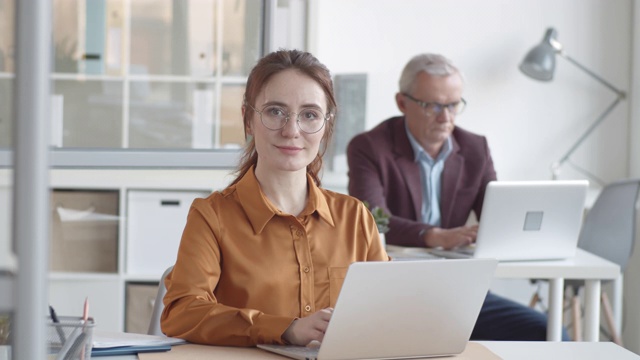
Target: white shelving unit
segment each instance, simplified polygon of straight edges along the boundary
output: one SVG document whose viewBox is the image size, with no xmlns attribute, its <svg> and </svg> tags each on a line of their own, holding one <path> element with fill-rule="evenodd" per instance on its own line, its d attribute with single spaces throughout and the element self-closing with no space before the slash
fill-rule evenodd
<svg viewBox="0 0 640 360">
<path fill-rule="evenodd" d="M 204 196 L 213 191 L 224 188 L 232 178 L 229 170 L 102 170 L 52 170 L 51 182 L 53 190 L 94 191 L 113 191 L 118 193 L 118 208 L 117 265 L 114 272 L 72 271 L 52 271 L 49 276 L 50 286 L 50 302 L 61 315 L 73 315 L 80 312 L 85 297 L 89 298 L 91 306 L 91 313 L 100 329 L 119 331 L 125 330 L 126 316 L 144 317 L 146 314 L 126 314 L 126 293 L 128 284 L 148 284 L 155 287 L 164 269 L 157 271 L 139 271 L 136 261 L 143 264 L 153 263 L 157 257 L 170 258 L 176 256 L 175 244 L 180 240 L 173 233 L 164 237 L 149 229 L 157 245 L 148 247 L 144 253 L 137 253 L 133 259 L 128 252 L 136 242 L 148 243 L 150 239 L 130 238 L 131 194 L 145 192 L 152 194 L 180 194 L 183 198 L 197 195 Z M 183 228 L 187 217 L 176 216 L 169 224 L 160 222 L 157 227 Z"/>
</svg>

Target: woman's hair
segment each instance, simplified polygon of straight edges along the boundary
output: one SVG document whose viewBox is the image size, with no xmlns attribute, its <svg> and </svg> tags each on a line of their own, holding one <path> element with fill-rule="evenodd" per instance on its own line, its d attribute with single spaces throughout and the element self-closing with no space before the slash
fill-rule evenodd
<svg viewBox="0 0 640 360">
<path fill-rule="evenodd" d="M 464 81 L 463 75 L 458 68 L 454 65 L 452 61 L 442 55 L 426 53 L 414 56 L 405 66 L 401 74 L 399 82 L 399 91 L 402 93 L 411 93 L 414 82 L 420 72 L 424 72 L 430 75 L 437 76 L 447 76 L 455 74 L 459 74 L 461 79 Z"/>
<path fill-rule="evenodd" d="M 317 156 L 307 167 L 307 172 L 319 187 L 321 183 L 319 173 L 322 168 L 322 158 L 333 133 L 335 113 L 337 107 L 333 91 L 333 86 L 330 71 L 310 53 L 297 50 L 281 50 L 271 53 L 260 59 L 250 73 L 246 85 L 243 106 L 250 105 L 255 107 L 255 101 L 261 91 L 273 76 L 285 70 L 294 69 L 314 80 L 322 89 L 325 94 L 327 102 L 326 116 L 330 119 L 326 121 L 324 133 Z M 245 107 L 243 119 L 246 142 L 239 166 L 236 170 L 236 177 L 230 185 L 237 183 L 258 161 L 258 155 L 256 151 L 255 140 L 247 134 L 251 120 L 255 112 L 249 107 Z"/>
</svg>

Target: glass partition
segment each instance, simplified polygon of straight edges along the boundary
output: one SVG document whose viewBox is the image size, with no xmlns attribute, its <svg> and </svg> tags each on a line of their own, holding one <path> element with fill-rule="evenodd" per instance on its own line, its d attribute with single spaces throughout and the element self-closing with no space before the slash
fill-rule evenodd
<svg viewBox="0 0 640 360">
<path fill-rule="evenodd" d="M 52 145 L 59 147 L 86 147 L 119 148 L 122 143 L 122 123 L 121 118 L 123 110 L 122 93 L 123 89 L 122 81 L 113 80 L 78 81 L 77 80 L 56 80 L 52 83 L 51 110 Z"/>
<path fill-rule="evenodd" d="M 143 81 L 132 83 L 130 98 L 130 117 L 129 126 L 130 146 L 134 148 L 214 148 L 215 131 L 213 121 L 215 103 L 214 98 L 216 94 L 213 84 L 178 82 L 160 82 Z"/>
<path fill-rule="evenodd" d="M 251 68 L 262 52 L 263 2 L 251 0 L 209 0 L 193 1 L 171 0 L 108 0 L 100 1 L 78 0 L 54 0 L 54 89 L 52 97 L 52 142 L 54 146 L 72 148 L 210 149 L 234 147 L 243 142 L 242 124 L 229 125 L 224 117 L 226 108 L 235 108 L 239 115 L 242 95 L 231 89 L 244 84 Z"/>
<path fill-rule="evenodd" d="M 13 74 L 6 73 L 4 74 L 0 74 L 0 148 L 7 148 L 12 145 L 11 138 L 12 130 L 12 100 L 13 78 Z"/>
<path fill-rule="evenodd" d="M 149 76 L 166 75 L 189 76 L 193 75 L 204 76 L 210 76 L 214 74 L 213 61 L 215 14 L 215 1 L 142 0 L 131 2 L 130 62 L 129 67 L 130 74 Z"/>
<path fill-rule="evenodd" d="M 226 148 L 240 148 L 244 143 L 244 127 L 241 112 L 241 108 L 244 92 L 244 85 L 227 85 L 222 87 L 221 92 L 220 130 L 219 131 L 220 136 L 219 141 L 220 146 Z"/>
<path fill-rule="evenodd" d="M 261 42 L 262 24 L 261 7 L 255 5 L 256 1 L 245 0 L 243 1 L 228 1 L 223 3 L 221 33 L 222 31 L 222 73 L 226 76 L 247 76 L 256 61 L 260 57 L 260 53 L 262 46 Z"/>
<path fill-rule="evenodd" d="M 11 343 L 12 324 L 14 309 L 13 285 L 16 261 L 13 255 L 12 228 L 13 211 L 12 207 L 13 185 L 12 187 L 13 172 L 11 167 L 13 123 L 12 106 L 15 65 L 14 61 L 15 13 L 16 0 L 0 0 L 0 358 L 4 354 L 9 354 L 6 350 Z"/>
<path fill-rule="evenodd" d="M 11 137 L 12 129 L 10 115 L 11 117 L 12 106 L 11 101 L 12 97 L 13 75 L 15 66 L 14 59 L 14 50 L 15 46 L 14 42 L 15 12 L 15 0 L 0 0 L 0 148 L 6 148 L 11 146 Z"/>
</svg>

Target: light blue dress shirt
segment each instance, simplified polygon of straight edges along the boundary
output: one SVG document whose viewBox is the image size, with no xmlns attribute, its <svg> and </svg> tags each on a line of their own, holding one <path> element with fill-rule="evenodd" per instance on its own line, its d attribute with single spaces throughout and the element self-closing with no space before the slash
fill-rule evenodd
<svg viewBox="0 0 640 360">
<path fill-rule="evenodd" d="M 414 161 L 419 164 L 422 189 L 422 202 L 421 213 L 423 222 L 435 226 L 441 226 L 440 200 L 441 196 L 441 177 L 444 167 L 444 162 L 452 151 L 451 137 L 447 139 L 435 160 L 426 152 L 413 136 L 409 130 L 405 121 L 405 129 L 415 155 Z"/>
</svg>

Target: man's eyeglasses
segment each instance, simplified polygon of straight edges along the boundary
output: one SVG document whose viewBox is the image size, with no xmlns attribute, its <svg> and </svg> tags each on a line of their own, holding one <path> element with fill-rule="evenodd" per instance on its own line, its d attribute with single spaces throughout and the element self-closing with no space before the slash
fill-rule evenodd
<svg viewBox="0 0 640 360">
<path fill-rule="evenodd" d="M 440 115 L 445 108 L 449 111 L 450 114 L 455 115 L 460 114 L 464 110 L 466 105 L 466 101 L 461 97 L 460 101 L 448 104 L 442 104 L 435 102 L 430 103 L 419 100 L 410 95 L 406 93 L 402 93 L 404 96 L 418 104 L 423 110 L 426 115 L 431 116 L 435 116 Z"/>
<path fill-rule="evenodd" d="M 278 130 L 282 129 L 293 115 L 295 115 L 297 126 L 303 133 L 312 134 L 319 132 L 324 126 L 327 120 L 329 120 L 332 115 L 331 113 L 325 116 L 321 111 L 315 108 L 302 108 L 297 114 L 293 112 L 286 112 L 287 109 L 281 106 L 275 105 L 269 105 L 263 108 L 261 111 L 246 103 L 250 107 L 260 115 L 262 124 L 268 129 L 273 130 Z"/>
</svg>

